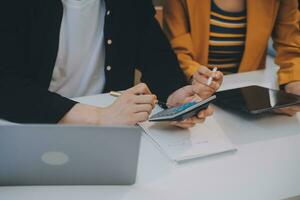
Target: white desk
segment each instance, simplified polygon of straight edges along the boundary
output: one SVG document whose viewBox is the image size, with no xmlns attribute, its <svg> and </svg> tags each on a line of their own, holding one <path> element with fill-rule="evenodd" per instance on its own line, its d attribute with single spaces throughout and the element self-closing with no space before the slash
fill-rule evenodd
<svg viewBox="0 0 300 200">
<path fill-rule="evenodd" d="M 101 199 L 110 200 L 143 200 L 170 199 L 179 200 L 219 199 L 242 200 L 246 199 L 253 200 L 274 200 L 299 195 L 300 191 L 300 116 L 295 117 L 275 116 L 257 119 L 237 116 L 217 108 L 215 117 L 230 139 L 238 148 L 238 153 L 217 156 L 176 165 L 165 158 L 144 135 L 142 140 L 137 183 L 132 186 L 96 186 L 74 187 L 0 187 L 0 200 L 46 200 L 50 199 L 61 200 L 71 199 L 76 200 L 97 200 Z M 224 86 L 240 83 L 242 79 L 260 84 L 270 84 L 274 86 L 274 68 L 269 70 L 229 76 L 225 78 Z M 106 95 L 80 98 L 81 102 L 97 105 L 108 105 L 112 98 Z"/>
</svg>

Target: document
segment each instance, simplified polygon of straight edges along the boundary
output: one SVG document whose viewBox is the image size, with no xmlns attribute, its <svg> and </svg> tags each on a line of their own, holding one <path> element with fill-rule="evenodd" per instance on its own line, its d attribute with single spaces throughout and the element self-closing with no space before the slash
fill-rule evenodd
<svg viewBox="0 0 300 200">
<path fill-rule="evenodd" d="M 196 158 L 201 157 L 205 157 L 222 153 L 236 150 L 226 136 L 214 118 L 210 117 L 203 124 L 199 124 L 194 127 L 190 129 L 182 129 L 172 126 L 168 123 L 162 123 L 146 122 L 139 125 L 144 129 L 146 134 L 156 145 L 160 150 L 163 153 L 172 160 L 178 162 Z"/>
</svg>

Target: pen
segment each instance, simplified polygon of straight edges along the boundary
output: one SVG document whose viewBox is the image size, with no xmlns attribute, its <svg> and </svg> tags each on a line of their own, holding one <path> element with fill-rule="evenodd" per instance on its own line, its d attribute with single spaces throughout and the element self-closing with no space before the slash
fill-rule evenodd
<svg viewBox="0 0 300 200">
<path fill-rule="evenodd" d="M 207 82 L 207 86 L 210 86 L 211 85 L 213 80 L 213 76 L 210 76 Z M 212 71 L 213 73 L 217 72 L 217 67 L 214 67 Z"/>
<path fill-rule="evenodd" d="M 157 101 L 154 103 L 165 109 L 168 108 L 167 103 L 162 102 L 158 101 Z M 114 97 L 119 97 L 123 94 L 122 93 L 114 91 L 111 91 L 109 94 Z"/>
</svg>

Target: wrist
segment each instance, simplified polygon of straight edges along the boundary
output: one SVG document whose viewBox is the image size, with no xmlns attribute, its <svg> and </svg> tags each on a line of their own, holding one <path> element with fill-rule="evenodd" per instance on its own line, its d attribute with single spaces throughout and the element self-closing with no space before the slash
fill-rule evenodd
<svg viewBox="0 0 300 200">
<path fill-rule="evenodd" d="M 91 118 L 95 119 L 97 124 L 100 125 L 108 125 L 109 123 L 109 117 L 111 113 L 109 113 L 108 108 L 97 108 L 97 112 L 96 113 L 95 112 L 96 116 Z"/>
<path fill-rule="evenodd" d="M 73 108 L 61 119 L 59 123 L 62 124 L 88 124 L 92 125 L 101 124 L 100 113 L 102 112 L 102 108 L 100 108 L 93 106 L 92 106 L 79 103 L 77 104 L 75 104 Z"/>
</svg>

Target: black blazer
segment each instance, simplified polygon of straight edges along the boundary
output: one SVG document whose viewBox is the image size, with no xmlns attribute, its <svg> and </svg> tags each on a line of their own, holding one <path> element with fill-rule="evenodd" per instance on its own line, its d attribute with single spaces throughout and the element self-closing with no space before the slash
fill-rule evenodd
<svg viewBox="0 0 300 200">
<path fill-rule="evenodd" d="M 61 0 L 17 0 L 13 1 L 7 0 L 0 3 L 0 118 L 23 123 L 57 123 L 77 102 L 48 91 L 58 50 L 60 29 L 63 13 L 63 8 Z M 142 81 L 148 84 L 153 93 L 157 95 L 163 102 L 175 90 L 187 84 L 183 74 L 167 40 L 154 17 L 155 13 L 151 0 L 106 0 L 106 6 L 110 13 L 106 15 L 104 32 L 105 40 L 112 40 L 112 45 L 106 44 L 106 66 L 111 66 L 111 71 L 106 70 L 106 79 L 105 92 L 112 90 L 124 90 L 134 85 L 134 69 L 139 69 L 142 73 Z"/>
</svg>

